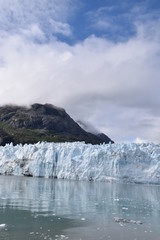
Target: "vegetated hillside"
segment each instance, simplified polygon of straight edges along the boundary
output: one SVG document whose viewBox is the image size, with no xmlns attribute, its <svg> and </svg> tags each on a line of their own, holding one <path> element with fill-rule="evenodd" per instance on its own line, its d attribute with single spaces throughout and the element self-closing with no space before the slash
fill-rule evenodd
<svg viewBox="0 0 160 240">
<path fill-rule="evenodd" d="M 105 142 L 104 140 L 104 135 L 101 139 L 101 135 L 97 136 L 92 134 L 85 131 L 67 114 L 64 109 L 58 108 L 50 104 L 44 104 L 44 105 L 36 103 L 30 106 L 30 108 L 17 106 L 8 105 L 0 107 L 0 145 L 4 145 L 7 143 L 13 142 L 13 144 L 23 143 L 35 143 L 39 141 L 58 142 L 62 142 L 69 141 L 67 142 L 80 141 L 85 141 L 86 143 L 99 144 L 104 142 L 106 143 L 113 142 L 112 140 L 105 135 Z"/>
</svg>

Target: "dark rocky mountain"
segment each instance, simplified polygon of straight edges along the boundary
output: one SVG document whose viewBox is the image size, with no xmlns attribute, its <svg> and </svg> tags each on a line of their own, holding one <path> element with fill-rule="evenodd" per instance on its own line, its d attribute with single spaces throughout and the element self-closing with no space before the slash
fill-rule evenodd
<svg viewBox="0 0 160 240">
<path fill-rule="evenodd" d="M 86 143 L 99 144 L 104 142 L 108 143 L 113 141 L 105 135 L 96 135 L 89 133 L 84 130 L 68 115 L 64 109 L 58 108 L 50 104 L 44 104 L 44 105 L 36 103 L 30 106 L 30 108 L 17 106 L 8 105 L 0 107 L 0 145 L 4 145 L 7 143 L 13 142 L 13 144 L 23 143 L 35 143 L 39 141 L 59 142 L 70 141 L 68 142 L 79 141 L 85 141 Z"/>
</svg>

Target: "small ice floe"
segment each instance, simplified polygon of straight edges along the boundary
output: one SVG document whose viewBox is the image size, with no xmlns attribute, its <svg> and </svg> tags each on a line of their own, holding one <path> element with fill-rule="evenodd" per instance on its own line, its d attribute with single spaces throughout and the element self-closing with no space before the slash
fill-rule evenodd
<svg viewBox="0 0 160 240">
<path fill-rule="evenodd" d="M 83 221 L 87 220 L 85 218 L 81 218 L 82 222 Z"/>
<path fill-rule="evenodd" d="M 138 224 L 139 225 L 143 223 L 141 221 L 137 221 L 129 219 L 120 218 L 118 217 L 114 217 L 114 221 L 118 223 L 127 223 Z"/>
<path fill-rule="evenodd" d="M 119 199 L 117 198 L 115 198 L 114 201 L 119 201 Z"/>
<path fill-rule="evenodd" d="M 0 229 L 2 229 L 6 227 L 6 224 L 0 224 Z"/>
<path fill-rule="evenodd" d="M 128 210 L 128 208 L 126 207 L 122 207 L 122 210 Z"/>
</svg>

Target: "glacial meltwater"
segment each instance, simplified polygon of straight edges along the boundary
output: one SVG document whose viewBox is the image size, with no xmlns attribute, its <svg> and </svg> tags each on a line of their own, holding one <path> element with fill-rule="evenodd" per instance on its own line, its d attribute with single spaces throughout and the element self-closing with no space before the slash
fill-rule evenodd
<svg viewBox="0 0 160 240">
<path fill-rule="evenodd" d="M 25 177 L 5 176 L 0 176 L 0 240 L 39 240 L 43 239 L 50 240 L 108 240 L 160 240 L 160 186 L 156 185 L 130 184 L 81 181 L 75 181 Z"/>
</svg>

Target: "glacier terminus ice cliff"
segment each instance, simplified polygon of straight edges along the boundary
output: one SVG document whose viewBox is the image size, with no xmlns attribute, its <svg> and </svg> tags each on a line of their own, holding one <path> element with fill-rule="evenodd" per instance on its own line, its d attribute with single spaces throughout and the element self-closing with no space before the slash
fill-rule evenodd
<svg viewBox="0 0 160 240">
<path fill-rule="evenodd" d="M 21 145 L 21 144 L 14 146 L 12 143 L 0 148 L 0 174 L 3 175 L 29 176 L 38 177 L 65 179 L 95 181 L 124 182 L 160 184 L 160 145 L 151 143 L 137 144 L 133 143 L 127 144 L 106 144 L 96 145 L 86 144 L 82 142 L 66 143 L 53 143 L 41 142 L 43 143 Z"/>
</svg>

